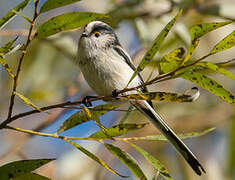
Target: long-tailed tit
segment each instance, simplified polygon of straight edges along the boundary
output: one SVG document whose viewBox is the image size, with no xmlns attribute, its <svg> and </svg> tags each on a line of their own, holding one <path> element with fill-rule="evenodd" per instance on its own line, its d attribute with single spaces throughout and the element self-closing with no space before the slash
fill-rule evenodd
<svg viewBox="0 0 235 180">
<path fill-rule="evenodd" d="M 78 53 L 77 55 L 80 68 L 86 80 L 90 86 L 98 95 L 107 96 L 112 94 L 116 90 L 121 90 L 125 88 L 132 75 L 135 70 L 135 67 L 130 57 L 120 44 L 118 39 L 115 33 L 112 28 L 108 25 L 102 22 L 98 21 L 93 21 L 86 25 L 82 34 L 79 41 Z M 185 159 L 195 172 L 199 175 L 206 172 L 195 156 L 190 150 L 171 129 L 164 121 L 158 113 L 154 109 L 151 101 L 137 100 L 133 100 L 129 102 L 133 105 L 149 119 L 152 123 L 172 144 L 176 149 Z M 128 87 L 136 87 L 139 85 L 143 84 L 143 80 L 139 74 L 131 82 Z M 143 92 L 145 92 L 148 90 L 145 88 L 138 89 Z M 136 91 L 131 91 L 124 93 L 127 94 L 136 93 Z"/>
</svg>

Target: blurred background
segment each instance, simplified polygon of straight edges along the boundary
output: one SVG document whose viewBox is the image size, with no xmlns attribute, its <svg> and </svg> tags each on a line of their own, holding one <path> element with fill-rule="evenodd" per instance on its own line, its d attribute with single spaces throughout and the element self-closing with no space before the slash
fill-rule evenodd
<svg viewBox="0 0 235 180">
<path fill-rule="evenodd" d="M 154 61 L 142 73 L 145 80 L 152 74 L 152 78 L 158 74 L 157 69 L 159 61 L 163 55 L 178 47 L 188 48 L 190 44 L 189 28 L 197 23 L 230 20 L 235 20 L 235 0 L 104 0 L 83 0 L 83 1 L 44 13 L 38 19 L 36 27 L 52 17 L 63 13 L 75 11 L 96 12 L 110 14 L 114 20 L 110 23 L 115 28 L 121 43 L 133 58 L 137 65 L 155 37 L 168 22 L 176 14 L 180 8 L 184 8 L 184 13 L 168 36 Z M 165 142 L 138 142 L 136 143 L 162 162 L 175 179 L 204 179 L 208 180 L 235 179 L 235 114 L 234 107 L 205 90 L 200 88 L 201 95 L 197 101 L 190 103 L 154 103 L 157 110 L 177 133 L 199 131 L 216 126 L 216 130 L 197 138 L 191 138 L 184 141 L 193 151 L 201 161 L 207 173 L 201 177 L 197 176 L 186 163 L 175 151 L 172 146 Z M 46 39 L 34 40 L 31 44 L 24 60 L 21 73 L 19 79 L 18 92 L 29 98 L 40 107 L 71 100 L 78 100 L 93 93 L 85 81 L 76 63 L 76 56 L 77 44 L 81 31 L 75 30 L 58 34 Z M 38 173 L 49 177 L 53 179 L 64 180 L 121 179 L 109 172 L 69 144 L 57 139 L 35 136 L 31 136 L 8 130 L 0 130 L 0 165 L 17 160 L 35 158 L 56 158 L 57 160 L 48 164 L 37 170 Z M 62 122 L 77 110 L 54 109 L 46 113 L 35 114 L 18 120 L 12 123 L 13 126 L 28 129 L 51 133 L 55 133 Z M 0 31 L 0 44 L 2 45 L 17 36 L 19 37 L 16 43 L 24 43 L 28 32 L 29 24 L 21 17 L 15 17 L 6 27 Z M 219 41 L 235 29 L 235 22 L 208 34 L 201 39 L 199 46 L 195 52 L 192 59 L 204 56 Z M 125 179 L 135 179 L 125 166 L 113 157 L 102 145 L 89 141 L 78 141 L 78 143 L 96 154 L 122 174 L 131 176 Z M 10 96 L 12 89 L 12 82 L 5 70 L 0 66 L 0 121 L 6 120 Z M 182 93 L 196 85 L 182 79 L 174 79 L 156 84 L 148 88 L 153 91 L 162 91 Z M 139 154 L 129 146 L 120 142 L 114 143 L 127 151 L 137 159 L 140 166 L 149 179 L 153 179 L 156 173 L 149 163 Z M 86 137 L 99 130 L 95 123 L 90 121 L 61 134 L 68 136 Z M 120 112 L 114 111 L 102 116 L 102 123 L 107 127 L 118 123 L 126 112 Z M 213 62 L 221 62 L 235 58 L 235 49 L 232 48 L 206 59 Z M 234 81 L 222 75 L 207 74 L 215 79 L 235 95 L 235 85 Z M 18 4 L 19 0 L 0 0 L 0 18 Z M 128 134 L 128 136 L 139 136 L 154 135 L 159 133 L 151 124 L 143 129 Z M 16 97 L 15 101 L 14 114 L 27 111 L 32 109 Z M 147 122 L 146 118 L 133 110 L 125 122 Z M 20 56 L 20 51 L 8 56 L 7 61 L 12 69 L 15 70 Z M 24 9 L 23 14 L 32 17 L 33 13 L 33 4 L 32 2 Z M 227 65 L 229 71 L 235 74 L 235 64 L 231 63 Z M 122 110 L 128 110 L 128 105 L 121 107 Z M 46 1 L 40 0 L 40 6 Z M 93 104 L 95 105 L 103 103 L 99 101 Z"/>
</svg>

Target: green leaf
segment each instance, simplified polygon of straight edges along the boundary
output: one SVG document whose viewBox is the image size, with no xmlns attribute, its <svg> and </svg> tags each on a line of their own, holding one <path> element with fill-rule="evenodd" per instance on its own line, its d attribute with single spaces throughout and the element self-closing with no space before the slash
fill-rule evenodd
<svg viewBox="0 0 235 180">
<path fill-rule="evenodd" d="M 38 175 L 40 174 L 32 173 L 27 173 L 25 174 L 24 174 L 15 178 L 12 179 L 15 180 L 50 180 L 50 179 L 44 176 Z"/>
<path fill-rule="evenodd" d="M 234 46 L 235 46 L 235 31 L 234 31 L 231 33 L 222 40 L 217 44 L 216 45 L 211 51 L 210 54 L 214 54 L 219 52 L 222 51 L 226 50 Z"/>
<path fill-rule="evenodd" d="M 207 33 L 217 29 L 218 28 L 219 28 L 228 24 L 232 23 L 232 21 L 227 21 L 223 22 L 219 22 L 207 23 L 202 23 L 194 26 L 190 28 L 190 33 L 192 42 L 195 39 L 197 39 L 201 37 Z"/>
<path fill-rule="evenodd" d="M 211 128 L 207 129 L 201 132 L 195 132 L 185 133 L 177 134 L 178 137 L 180 137 L 180 139 L 184 139 L 198 137 L 206 134 L 214 130 L 216 128 Z M 156 135 L 152 136 L 138 137 L 133 138 L 136 140 L 151 141 L 168 141 L 166 137 L 162 135 Z"/>
<path fill-rule="evenodd" d="M 41 112 L 42 112 L 42 110 L 32 103 L 30 99 L 27 98 L 21 94 L 17 92 L 14 92 L 14 94 L 18 96 L 20 99 L 24 101 L 24 103 L 25 103 L 35 109 Z"/>
<path fill-rule="evenodd" d="M 104 14 L 95 13 L 85 12 L 71 12 L 69 13 L 63 14 L 52 18 L 50 19 L 46 22 L 41 25 L 37 30 L 35 37 L 39 38 L 43 38 L 57 33 L 60 32 L 73 29 L 78 28 L 85 25 L 90 22 L 94 20 L 105 18 L 109 17 L 108 16 Z"/>
<path fill-rule="evenodd" d="M 203 67 L 210 69 L 214 71 L 222 74 L 234 80 L 235 80 L 235 75 L 234 75 L 225 69 L 221 67 L 220 67 L 217 65 L 210 62 L 200 62 L 195 65 Z"/>
<path fill-rule="evenodd" d="M 75 113 L 63 122 L 61 126 L 59 128 L 57 132 L 57 133 L 61 133 L 61 132 L 65 131 L 85 122 L 92 120 L 93 119 L 88 118 L 86 112 L 83 110 L 82 110 Z M 113 110 L 120 106 L 120 104 L 102 104 L 104 105 L 99 105 L 91 109 L 90 109 L 92 116 L 92 117 L 97 116 L 98 117 L 103 115 L 108 112 Z"/>
<path fill-rule="evenodd" d="M 134 175 L 139 179 L 143 180 L 147 180 L 147 179 L 143 172 L 140 168 L 135 160 L 135 159 L 126 152 L 115 146 L 107 143 L 104 143 L 105 147 L 118 159 L 125 164 Z"/>
<path fill-rule="evenodd" d="M 31 160 L 22 160 L 9 163 L 0 167 L 0 179 L 3 180 L 7 180 L 11 178 L 20 176 L 26 173 L 28 173 L 35 170 L 36 169 L 46 164 L 55 159 L 33 159 Z"/>
<path fill-rule="evenodd" d="M 191 43 L 186 55 L 182 63 L 182 65 L 189 60 L 194 51 L 195 50 L 199 43 L 199 39 L 194 39 Z"/>
<path fill-rule="evenodd" d="M 121 124 L 117 125 L 107 128 L 106 127 L 106 132 L 109 136 L 113 137 L 120 136 L 134 130 L 140 129 L 144 127 L 147 123 L 143 123 L 145 124 Z M 104 133 L 103 131 L 100 131 L 95 133 L 90 136 L 92 138 L 103 139 L 107 139 L 107 137 Z"/>
<path fill-rule="evenodd" d="M 0 56 L 0 63 L 5 69 L 11 77 L 13 80 L 15 76 L 12 71 L 8 64 L 4 58 Z"/>
<path fill-rule="evenodd" d="M 171 180 L 174 178 L 172 178 L 167 170 L 160 162 L 160 161 L 156 159 L 156 158 L 140 147 L 134 144 L 127 141 L 125 141 L 133 147 L 145 157 L 145 159 L 146 159 L 152 164 L 155 169 L 159 171 L 161 175 L 163 175 L 167 180 Z"/>
<path fill-rule="evenodd" d="M 160 48 L 164 40 L 175 23 L 181 14 L 182 14 L 183 10 L 181 9 L 177 15 L 168 23 L 156 38 L 153 42 L 150 48 L 145 54 L 139 65 L 129 81 L 127 86 L 129 85 L 131 81 L 135 78 L 136 75 L 140 72 L 151 62 L 153 58 Z"/>
<path fill-rule="evenodd" d="M 110 167 L 102 160 L 92 153 L 81 146 L 71 141 L 67 140 L 64 141 L 66 141 L 72 145 L 85 154 L 90 158 L 92 159 L 101 165 L 108 170 L 114 174 L 124 178 L 128 177 L 126 176 L 124 176 L 118 173 Z"/>
<path fill-rule="evenodd" d="M 231 94 L 228 90 L 224 89 L 222 85 L 219 84 L 219 83 L 212 79 L 201 74 L 202 73 L 190 72 L 186 72 L 180 75 L 181 77 L 194 83 L 209 91 L 215 95 L 232 104 L 235 104 L 235 99 L 234 95 Z"/>
<path fill-rule="evenodd" d="M 181 65 L 182 61 L 182 57 L 184 53 L 184 49 L 183 48 L 180 48 L 176 49 L 172 51 L 168 54 L 164 56 L 159 65 L 159 70 L 160 74 L 165 73 L 171 72 L 172 71 L 176 69 Z"/>
<path fill-rule="evenodd" d="M 16 41 L 18 37 L 16 37 L 16 38 L 10 41 L 1 47 L 0 48 L 0 63 L 5 69 L 11 77 L 12 78 L 14 79 L 15 76 L 8 64 L 6 60 L 5 59 L 5 55 L 10 52 L 14 51 L 15 47 L 13 47 L 14 42 Z"/>
<path fill-rule="evenodd" d="M 40 10 L 40 14 L 41 13 L 57 8 L 67 5 L 78 2 L 78 1 L 82 1 L 80 0 L 65 0 L 67 1 L 63 0 L 47 0 L 42 6 Z"/>
<path fill-rule="evenodd" d="M 147 92 L 143 94 L 132 94 L 124 96 L 121 96 L 118 98 L 122 99 L 126 99 L 131 100 L 129 99 L 142 100 L 151 100 L 156 101 L 173 102 L 191 102 L 195 100 L 198 96 L 198 91 L 192 95 L 180 94 L 176 93 L 160 92 Z"/>
<path fill-rule="evenodd" d="M 14 42 L 19 38 L 17 36 L 16 38 L 10 41 L 1 47 L 0 48 L 0 56 L 3 56 L 9 52 L 14 48 L 13 46 Z"/>
<path fill-rule="evenodd" d="M 101 123 L 99 118 L 100 117 L 95 114 L 96 113 L 91 113 L 91 111 L 87 108 L 84 106 L 82 106 L 82 108 L 86 113 L 88 119 L 93 120 L 94 120 L 94 121 L 99 127 L 103 133 L 107 138 L 112 138 L 107 134 L 106 129 Z"/>
<path fill-rule="evenodd" d="M 4 15 L 0 20 L 0 29 L 4 27 L 10 20 L 10 19 L 14 17 L 12 16 L 15 16 L 15 13 L 11 10 L 18 11 L 23 10 L 26 6 L 30 0 L 25 0 L 23 1 L 14 8 L 7 12 L 8 13 Z"/>
<path fill-rule="evenodd" d="M 194 26 L 190 28 L 191 44 L 184 59 L 182 64 L 183 64 L 187 61 L 188 61 L 194 51 L 198 45 L 199 43 L 199 38 L 206 34 L 207 33 L 217 29 L 228 24 L 232 23 L 232 21 L 227 21 L 223 22 L 219 22 L 207 23 L 202 23 Z"/>
</svg>

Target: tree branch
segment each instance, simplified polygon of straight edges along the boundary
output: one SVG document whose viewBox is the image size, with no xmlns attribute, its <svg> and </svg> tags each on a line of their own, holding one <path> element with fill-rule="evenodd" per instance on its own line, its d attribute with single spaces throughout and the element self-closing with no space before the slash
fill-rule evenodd
<svg viewBox="0 0 235 180">
<path fill-rule="evenodd" d="M 14 76 L 13 88 L 10 100 L 9 110 L 8 112 L 8 116 L 7 120 L 2 123 L 1 122 L 0 129 L 4 127 L 9 123 L 11 122 L 10 118 L 11 118 L 13 110 L 14 105 L 15 93 L 15 92 L 17 88 L 17 84 L 19 75 L 21 70 L 21 66 L 29 45 L 32 40 L 31 35 L 32 35 L 32 31 L 35 24 L 36 18 L 39 16 L 37 8 L 40 0 L 36 0 L 34 3 L 34 7 L 35 7 L 34 11 L 34 15 L 29 31 L 26 43 L 23 50 L 22 49 L 22 54 L 19 61 L 15 77 Z"/>
</svg>

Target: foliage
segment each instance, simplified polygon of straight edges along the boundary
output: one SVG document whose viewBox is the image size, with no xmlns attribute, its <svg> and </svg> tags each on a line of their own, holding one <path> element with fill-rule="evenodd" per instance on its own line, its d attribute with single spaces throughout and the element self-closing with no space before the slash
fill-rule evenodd
<svg viewBox="0 0 235 180">
<path fill-rule="evenodd" d="M 43 23 L 37 22 L 43 13 L 71 4 L 78 2 L 80 0 L 71 0 L 67 1 L 57 0 L 49 0 L 45 1 L 39 10 L 39 0 L 33 1 L 34 9 L 34 14 L 32 19 L 31 19 L 19 13 L 26 7 L 30 1 L 24 0 L 0 19 L 0 29 L 4 27 L 11 19 L 17 15 L 21 16 L 30 23 L 29 33 L 26 41 L 23 46 L 16 44 L 18 37 L 14 38 L 4 45 L 0 47 L 0 61 L 2 69 L 6 71 L 13 82 L 13 87 L 11 95 L 8 116 L 0 125 L 0 129 L 9 129 L 34 135 L 53 137 L 68 142 L 80 151 L 112 173 L 123 178 L 129 177 L 119 173 L 106 163 L 98 156 L 77 143 L 70 141 L 77 139 L 94 141 L 104 145 L 105 148 L 118 159 L 139 179 L 147 179 L 142 167 L 136 161 L 136 159 L 125 150 L 114 145 L 105 141 L 112 140 L 125 142 L 135 149 L 166 179 L 172 179 L 171 175 L 158 159 L 136 144 L 129 142 L 130 140 L 147 141 L 159 141 L 166 140 L 162 135 L 138 137 L 119 137 L 136 130 L 140 131 L 148 124 L 144 123 L 126 123 L 122 122 L 113 126 L 107 127 L 103 126 L 100 117 L 109 112 L 120 109 L 121 104 L 115 103 L 98 105 L 91 108 L 82 107 L 82 101 L 65 102 L 39 108 L 29 97 L 18 92 L 18 79 L 19 75 L 23 70 L 22 63 L 25 58 L 25 54 L 29 53 L 29 46 L 36 41 L 42 41 L 51 36 L 66 31 L 80 28 L 91 21 L 98 20 L 102 20 L 110 23 L 115 27 L 121 20 L 126 19 L 131 20 L 137 17 L 141 17 L 147 15 L 143 13 L 131 14 L 136 5 L 141 4 L 141 1 L 131 1 L 122 5 L 118 5 L 107 14 L 103 14 L 92 12 L 70 12 L 61 14 L 48 19 Z M 184 48 L 175 47 L 171 52 L 165 54 L 160 60 L 158 66 L 159 74 L 153 78 L 145 82 L 145 86 L 156 84 L 161 81 L 166 81 L 170 79 L 182 78 L 195 84 L 234 106 L 235 102 L 234 95 L 219 82 L 201 70 L 210 70 L 217 74 L 221 74 L 235 81 L 235 76 L 219 63 L 204 61 L 208 57 L 228 49 L 235 46 L 235 30 L 220 41 L 205 55 L 200 58 L 193 59 L 192 56 L 199 44 L 201 38 L 208 33 L 222 27 L 232 23 L 232 21 L 224 21 L 220 22 L 200 23 L 191 27 L 190 32 L 191 39 L 189 47 L 186 50 L 186 55 L 184 55 Z M 56 134 L 49 134 L 13 127 L 8 124 L 12 122 L 29 115 L 57 108 L 69 108 L 80 109 L 65 120 L 58 129 Z M 37 174 L 31 172 L 54 159 L 38 159 L 36 160 L 25 160 L 13 162 L 0 167 L 0 179 L 49 179 Z M 153 41 L 143 57 L 125 89 L 120 90 L 119 94 L 141 87 L 128 88 L 128 84 L 142 71 L 155 60 L 156 53 L 161 49 L 167 36 L 171 31 L 176 22 L 183 13 L 183 9 L 180 9 L 174 18 L 171 19 Z M 188 94 L 154 91 L 156 92 L 150 92 L 120 96 L 117 98 L 128 101 L 133 99 L 138 100 L 147 100 L 169 102 L 191 102 L 198 98 L 199 94 L 197 87 L 191 89 L 196 89 L 196 93 Z M 58 134 L 92 120 L 102 129 L 98 132 L 94 132 L 88 138 L 61 136 Z M 15 96 L 19 97 L 25 104 L 31 106 L 33 110 L 25 112 L 12 116 L 12 112 L 14 107 Z M 8 63 L 7 59 L 10 53 L 16 54 L 17 50 L 21 50 L 21 55 L 18 62 L 16 70 L 13 70 Z M 200 136 L 212 130 L 211 128 L 200 132 L 196 132 L 179 134 L 181 139 Z M 91 99 L 91 101 L 105 100 L 110 99 L 115 102 L 116 98 L 111 97 L 99 97 Z M 182 4 L 176 4 L 176 7 L 182 7 Z M 233 167 L 234 162 L 230 161 Z M 185 7 L 185 12 L 189 8 Z M 39 23 L 36 27 L 34 23 Z"/>
</svg>

